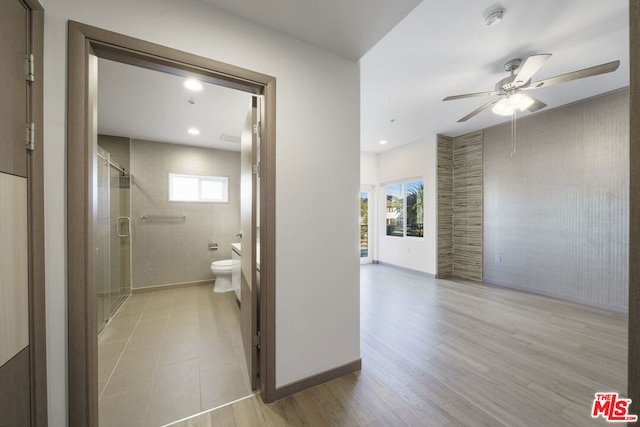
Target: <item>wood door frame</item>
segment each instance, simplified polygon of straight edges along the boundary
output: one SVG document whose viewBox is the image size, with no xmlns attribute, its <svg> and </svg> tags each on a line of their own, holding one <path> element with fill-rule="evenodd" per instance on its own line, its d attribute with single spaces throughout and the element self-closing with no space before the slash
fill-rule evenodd
<svg viewBox="0 0 640 427">
<path fill-rule="evenodd" d="M 263 95 L 265 107 L 262 140 L 260 148 L 261 168 L 260 197 L 261 268 L 260 325 L 261 330 L 260 389 L 262 400 L 268 403 L 276 400 L 275 373 L 275 171 L 276 78 L 270 76 L 131 37 L 76 22 L 68 21 L 67 163 L 67 237 L 68 299 L 68 382 L 69 426 L 98 426 L 98 401 L 96 309 L 95 256 L 92 231 L 96 221 L 93 199 L 92 177 L 95 170 L 95 147 L 90 143 L 89 76 L 90 55 L 178 75 L 196 75 L 204 81 Z"/>
<path fill-rule="evenodd" d="M 44 426 L 48 424 L 46 337 L 45 263 L 44 202 L 44 122 L 43 118 L 44 102 L 43 92 L 44 70 L 44 9 L 38 0 L 21 0 L 29 10 L 29 45 L 34 58 L 34 80 L 30 84 L 28 103 L 28 113 L 34 126 L 34 149 L 27 154 L 27 169 L 28 237 L 29 277 L 28 281 L 29 297 L 29 352 L 31 425 Z"/>
</svg>

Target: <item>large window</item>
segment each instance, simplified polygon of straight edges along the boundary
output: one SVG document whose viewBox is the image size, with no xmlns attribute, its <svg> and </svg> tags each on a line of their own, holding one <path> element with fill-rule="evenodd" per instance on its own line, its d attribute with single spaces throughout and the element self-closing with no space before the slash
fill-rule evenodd
<svg viewBox="0 0 640 427">
<path fill-rule="evenodd" d="M 187 175 L 171 173 L 169 175 L 169 201 L 176 202 L 228 202 L 228 177 Z"/>
<path fill-rule="evenodd" d="M 424 180 L 408 180 L 403 182 L 386 185 L 386 235 L 398 237 L 424 237 L 424 202 L 423 198 L 424 190 Z"/>
</svg>

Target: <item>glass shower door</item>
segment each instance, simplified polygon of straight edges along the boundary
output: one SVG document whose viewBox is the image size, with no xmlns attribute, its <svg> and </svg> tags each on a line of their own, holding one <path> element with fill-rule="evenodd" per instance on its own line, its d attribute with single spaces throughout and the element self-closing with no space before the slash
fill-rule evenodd
<svg viewBox="0 0 640 427">
<path fill-rule="evenodd" d="M 98 260 L 97 270 L 98 276 L 98 308 L 98 333 L 105 326 L 130 293 L 131 287 L 131 271 L 130 264 L 131 254 L 130 227 L 129 174 L 124 171 L 111 161 L 110 153 L 99 147 L 98 166 L 98 228 L 97 232 Z"/>
<path fill-rule="evenodd" d="M 110 177 L 108 153 L 102 152 L 98 156 L 97 167 L 98 171 L 97 182 L 97 227 L 96 234 L 97 256 L 97 329 L 99 333 L 106 324 L 109 318 L 110 282 L 111 284 L 110 273 L 110 209 L 109 205 L 110 191 L 109 187 Z"/>
</svg>

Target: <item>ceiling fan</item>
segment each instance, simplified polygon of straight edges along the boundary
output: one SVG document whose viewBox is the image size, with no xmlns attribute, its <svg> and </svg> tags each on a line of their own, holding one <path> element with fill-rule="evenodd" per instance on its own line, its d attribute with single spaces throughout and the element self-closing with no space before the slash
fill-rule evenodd
<svg viewBox="0 0 640 427">
<path fill-rule="evenodd" d="M 504 67 L 510 75 L 496 83 L 495 90 L 491 91 L 449 96 L 442 100 L 445 101 L 482 96 L 500 96 L 490 101 L 458 120 L 458 122 L 464 122 L 493 105 L 492 111 L 497 114 L 508 116 L 513 114 L 516 110 L 534 112 L 546 107 L 545 103 L 525 92 L 535 89 L 569 81 L 616 71 L 620 64 L 618 60 L 571 72 L 535 82 L 531 82 L 531 78 L 544 64 L 550 58 L 552 54 L 537 54 L 529 56 L 522 64 L 522 59 L 514 59 L 507 62 Z"/>
</svg>

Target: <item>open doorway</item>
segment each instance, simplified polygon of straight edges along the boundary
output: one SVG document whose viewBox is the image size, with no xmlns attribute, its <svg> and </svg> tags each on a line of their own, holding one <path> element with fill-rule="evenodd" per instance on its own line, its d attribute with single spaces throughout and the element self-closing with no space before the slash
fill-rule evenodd
<svg viewBox="0 0 640 427">
<path fill-rule="evenodd" d="M 241 282 L 241 309 L 242 339 L 247 361 L 257 360 L 250 356 L 260 346 L 260 381 L 259 386 L 262 398 L 267 402 L 275 399 L 274 320 L 273 304 L 275 293 L 275 79 L 268 76 L 84 25 L 71 22 L 69 26 L 69 84 L 68 103 L 69 107 L 68 170 L 68 217 L 73 218 L 68 227 L 69 357 L 69 420 L 71 425 L 98 425 L 98 350 L 96 329 L 97 317 L 97 262 L 96 251 L 97 196 L 96 163 L 98 147 L 96 118 L 97 72 L 99 58 L 113 60 L 184 77 L 197 76 L 203 81 L 241 90 L 263 98 L 264 108 L 261 114 L 261 125 L 249 126 L 248 137 L 251 160 L 260 159 L 260 163 L 249 164 L 250 187 L 253 200 L 260 197 L 260 258 L 261 276 L 260 309 L 261 338 L 249 334 L 257 334 L 257 293 L 255 268 L 247 275 L 243 274 Z M 253 222 L 248 247 L 242 248 L 242 257 L 256 265 L 257 205 L 253 204 L 250 210 Z M 257 376 L 257 366 L 248 364 L 251 377 Z M 251 117 L 257 118 L 257 110 L 253 104 Z M 262 138 L 258 151 L 257 137 L 261 134 Z M 257 183 L 258 170 L 261 176 L 259 189 Z"/>
<path fill-rule="evenodd" d="M 362 185 L 359 192 L 360 208 L 360 216 L 359 220 L 360 234 L 360 264 L 368 264 L 373 263 L 375 246 L 375 225 L 374 208 L 375 204 L 374 185 Z"/>
<path fill-rule="evenodd" d="M 255 95 L 239 90 L 118 62 L 100 58 L 98 62 L 97 128 L 98 202 L 97 258 L 98 328 L 98 372 L 100 425 L 164 425 L 254 394 L 244 356 L 240 312 L 241 289 L 240 274 L 242 236 L 241 213 L 241 143 L 245 119 L 254 102 Z M 252 158 L 252 147 L 248 145 L 246 157 Z"/>
</svg>

